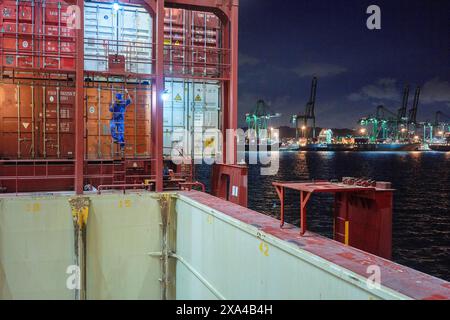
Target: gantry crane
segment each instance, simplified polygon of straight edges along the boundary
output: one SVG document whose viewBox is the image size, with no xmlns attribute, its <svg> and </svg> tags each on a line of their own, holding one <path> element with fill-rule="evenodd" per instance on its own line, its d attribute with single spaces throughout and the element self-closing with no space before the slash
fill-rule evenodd
<svg viewBox="0 0 450 320">
<path fill-rule="evenodd" d="M 312 129 L 313 133 L 313 139 L 317 138 L 316 137 L 316 123 L 315 108 L 316 102 L 317 88 L 318 80 L 315 76 L 312 81 L 311 91 L 309 100 L 307 104 L 306 103 L 305 113 L 303 114 L 294 115 L 292 119 L 294 125 L 296 129 L 297 140 L 300 136 L 300 132 L 302 132 L 302 136 L 308 128 L 309 120 L 312 120 L 313 125 Z"/>
<path fill-rule="evenodd" d="M 406 84 L 404 91 L 402 102 L 402 104 L 399 110 L 398 109 L 397 120 L 397 129 L 396 136 L 397 140 L 400 139 L 404 139 L 407 137 L 408 119 L 407 111 L 409 99 L 410 90 L 410 86 Z"/>
<path fill-rule="evenodd" d="M 246 120 L 249 130 L 253 130 L 259 138 L 262 130 L 266 130 L 270 136 L 270 132 L 267 131 L 269 127 L 270 120 L 274 118 L 278 118 L 282 115 L 279 113 L 273 113 L 268 106 L 264 100 L 258 100 L 256 105 L 254 109 L 250 114 L 246 114 Z"/>
<path fill-rule="evenodd" d="M 388 139 L 399 140 L 408 138 L 408 130 L 414 133 L 416 129 L 418 108 L 420 98 L 421 88 L 417 87 L 412 108 L 408 111 L 408 106 L 410 89 L 409 85 L 406 84 L 403 95 L 402 104 L 396 114 L 382 105 L 377 107 L 376 115 L 371 115 L 360 120 L 359 124 L 365 127 L 371 141 L 374 142 L 380 139 L 384 140 Z"/>
<path fill-rule="evenodd" d="M 366 132 L 369 136 L 370 142 L 374 143 L 379 140 L 385 140 L 392 137 L 396 135 L 398 125 L 398 115 L 388 109 L 384 105 L 377 106 L 376 115 L 371 115 L 367 117 L 360 120 L 359 123 L 362 126 L 366 128 Z"/>
</svg>

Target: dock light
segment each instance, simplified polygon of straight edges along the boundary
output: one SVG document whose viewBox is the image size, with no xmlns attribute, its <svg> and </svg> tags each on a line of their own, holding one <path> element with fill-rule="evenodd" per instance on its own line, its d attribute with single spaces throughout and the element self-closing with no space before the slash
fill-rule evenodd
<svg viewBox="0 0 450 320">
<path fill-rule="evenodd" d="M 407 130 L 404 128 L 402 128 L 401 131 L 403 133 L 405 133 Z"/>
<path fill-rule="evenodd" d="M 113 9 L 114 11 L 118 11 L 120 8 L 120 6 L 118 2 L 115 2 L 113 5 Z"/>
<path fill-rule="evenodd" d="M 306 126 L 301 126 L 303 127 L 300 129 L 305 130 L 307 129 Z"/>
<path fill-rule="evenodd" d="M 438 134 L 439 135 L 441 136 L 445 134 L 444 133 L 443 131 L 439 131 Z"/>
<path fill-rule="evenodd" d="M 364 128 L 362 128 L 360 131 L 361 134 L 364 134 L 368 131 Z"/>
<path fill-rule="evenodd" d="M 165 89 L 161 95 L 162 100 L 165 102 L 169 100 L 170 96 L 169 92 L 166 88 L 166 91 Z"/>
</svg>

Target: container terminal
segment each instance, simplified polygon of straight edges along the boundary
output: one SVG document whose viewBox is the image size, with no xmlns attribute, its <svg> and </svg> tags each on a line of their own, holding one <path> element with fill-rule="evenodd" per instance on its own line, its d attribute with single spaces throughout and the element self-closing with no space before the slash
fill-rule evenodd
<svg viewBox="0 0 450 320">
<path fill-rule="evenodd" d="M 335 136 L 332 129 L 320 128 L 316 126 L 317 118 L 316 114 L 318 78 L 314 77 L 311 85 L 310 98 L 306 104 L 304 112 L 292 116 L 292 130 L 284 137 L 276 136 L 272 137 L 270 133 L 274 131 L 270 121 L 275 118 L 279 118 L 282 114 L 272 112 L 270 106 L 262 100 L 258 101 L 252 112 L 246 115 L 247 128 L 253 131 L 258 138 L 246 143 L 250 145 L 256 141 L 267 143 L 270 147 L 279 142 L 279 151 L 362 151 L 366 152 L 391 151 L 421 151 L 430 150 L 446 152 L 450 151 L 450 116 L 441 111 L 436 112 L 435 121 L 418 121 L 417 117 L 420 103 L 421 87 L 416 87 L 413 104 L 409 110 L 410 86 L 406 85 L 403 94 L 403 99 L 400 107 L 395 113 L 383 105 L 379 105 L 374 113 L 359 120 L 358 127 L 346 136 Z M 260 136 L 260 132 L 268 132 L 267 137 Z"/>
<path fill-rule="evenodd" d="M 149 0 L 111 1 L 1 0 L 0 8 L 0 299 L 52 299 L 85 300 L 140 299 L 146 300 L 235 299 L 437 300 L 450 298 L 450 283 L 392 262 L 392 222 L 394 187 L 388 182 L 348 177 L 340 181 L 275 181 L 273 187 L 281 204 L 279 220 L 248 209 L 248 167 L 237 160 L 237 136 L 226 135 L 227 130 L 236 130 L 238 122 L 238 0 Z M 335 197 L 333 240 L 308 231 L 307 202 L 317 194 L 330 193 Z M 227 160 L 211 165 L 211 192 L 206 194 L 204 185 L 196 180 L 194 161 L 200 149 L 183 147 L 182 140 L 205 147 Z M 287 189 L 300 195 L 300 225 L 285 223 L 285 196 Z M 314 118 L 314 101 L 310 102 L 305 113 L 296 118 L 298 125 Z M 370 280 L 373 274 L 383 275 L 379 280 Z M 223 133 L 223 143 L 219 145 L 219 133 Z"/>
</svg>

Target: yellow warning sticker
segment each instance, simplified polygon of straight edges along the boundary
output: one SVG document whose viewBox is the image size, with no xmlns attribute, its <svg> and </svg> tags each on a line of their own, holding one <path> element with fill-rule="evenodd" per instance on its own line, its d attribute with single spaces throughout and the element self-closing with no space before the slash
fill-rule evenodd
<svg viewBox="0 0 450 320">
<path fill-rule="evenodd" d="M 195 98 L 195 102 L 201 102 L 202 100 L 201 96 L 199 95 L 198 94 Z"/>
<path fill-rule="evenodd" d="M 268 257 L 269 255 L 269 247 L 266 243 L 262 242 L 261 241 L 259 248 L 260 251 L 264 256 Z"/>
<path fill-rule="evenodd" d="M 180 94 L 177 94 L 175 98 L 173 99 L 178 102 L 182 101 L 182 98 Z"/>
<path fill-rule="evenodd" d="M 164 39 L 164 45 L 171 45 L 172 43 L 170 39 Z"/>
<path fill-rule="evenodd" d="M 181 43 L 177 40 L 175 43 L 176 46 L 179 46 L 180 44 Z"/>
</svg>

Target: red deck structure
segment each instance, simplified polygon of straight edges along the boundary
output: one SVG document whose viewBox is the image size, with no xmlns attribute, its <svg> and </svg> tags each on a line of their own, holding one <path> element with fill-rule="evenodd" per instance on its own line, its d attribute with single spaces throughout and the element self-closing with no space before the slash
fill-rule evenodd
<svg viewBox="0 0 450 320">
<path fill-rule="evenodd" d="M 392 250 L 392 226 L 393 190 L 386 187 L 391 185 L 384 183 L 380 183 L 374 186 L 362 186 L 345 183 L 333 183 L 325 181 L 319 181 L 315 182 L 274 182 L 273 184 L 281 202 L 281 211 L 280 215 L 281 225 L 283 229 L 285 222 L 285 193 L 287 189 L 300 192 L 300 233 L 303 237 L 307 231 L 307 205 L 310 199 L 313 194 L 324 193 L 335 194 L 334 229 L 334 236 L 335 240 L 380 256 L 389 259 L 391 258 Z"/>
</svg>

